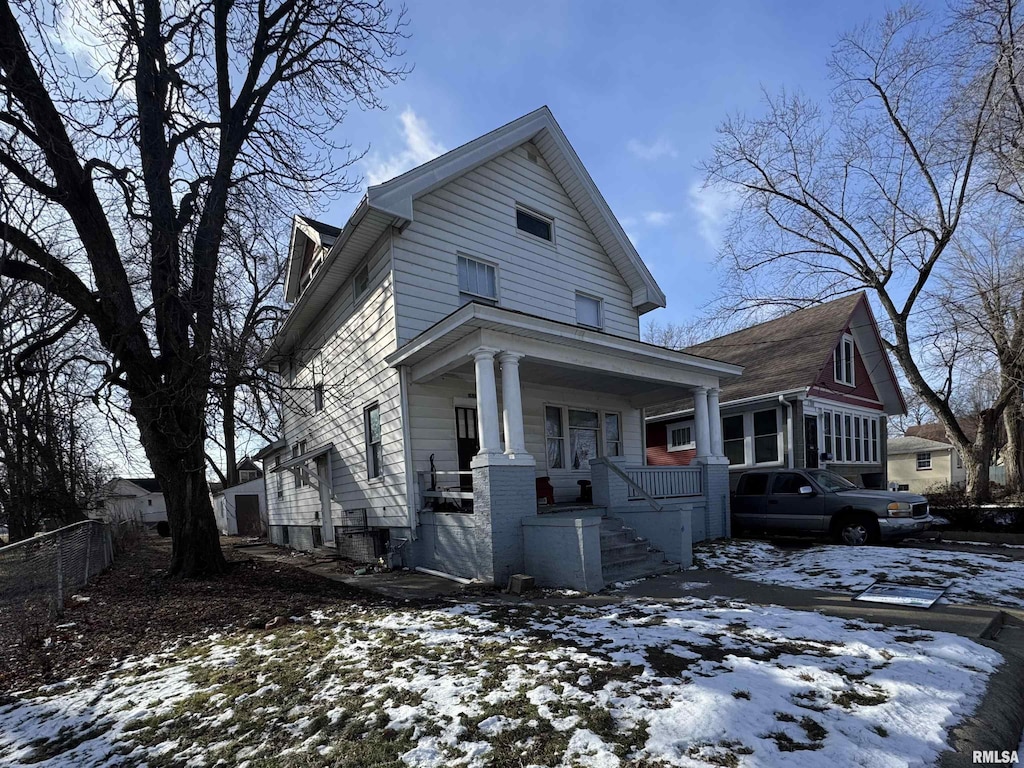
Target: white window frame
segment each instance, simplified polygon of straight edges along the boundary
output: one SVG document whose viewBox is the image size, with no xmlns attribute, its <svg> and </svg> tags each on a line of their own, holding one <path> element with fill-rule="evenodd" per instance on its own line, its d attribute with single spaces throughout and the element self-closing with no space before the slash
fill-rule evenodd
<svg viewBox="0 0 1024 768">
<path fill-rule="evenodd" d="M 780 406 L 766 408 L 759 408 L 741 413 L 726 413 L 721 416 L 722 420 L 742 415 L 743 421 L 744 464 L 729 464 L 730 468 L 776 467 L 785 465 L 784 435 L 785 430 Z M 770 410 L 775 411 L 777 428 L 777 460 L 759 463 L 754 461 L 755 453 L 754 414 Z"/>
<path fill-rule="evenodd" d="M 575 291 L 574 307 L 576 316 L 576 324 L 580 327 L 597 330 L 603 330 L 604 326 L 604 321 L 603 298 L 581 291 Z M 597 302 L 598 324 L 593 325 L 579 321 L 579 300 L 581 297 L 587 299 Z"/>
<path fill-rule="evenodd" d="M 369 263 L 362 263 L 353 274 L 352 284 L 353 302 L 356 303 L 369 292 L 370 280 L 369 267 Z M 365 275 L 365 283 L 360 290 L 361 277 Z"/>
<path fill-rule="evenodd" d="M 547 244 L 550 246 L 555 246 L 555 219 L 551 216 L 540 212 L 528 206 L 518 203 L 514 205 L 515 219 L 514 223 L 516 235 L 528 238 L 532 241 Z M 519 211 L 529 216 L 548 223 L 551 236 L 549 240 L 524 230 L 518 226 L 518 217 Z"/>
<path fill-rule="evenodd" d="M 569 424 L 568 412 L 572 410 L 593 412 L 598 414 L 597 444 L 598 457 L 607 456 L 607 434 L 605 426 L 605 416 L 613 414 L 619 417 L 620 456 L 625 455 L 625 422 L 621 411 L 613 409 L 606 409 L 585 404 L 572 404 L 545 402 L 542 406 L 542 421 L 546 426 L 547 408 L 559 409 L 561 413 L 561 426 L 562 434 L 560 438 L 548 438 L 545 431 L 545 464 L 548 472 L 563 473 L 589 473 L 589 468 L 573 469 L 571 465 L 570 447 L 571 443 L 570 433 L 572 428 Z M 548 439 L 556 439 L 560 441 L 562 467 L 552 467 L 548 465 L 547 443 Z"/>
<path fill-rule="evenodd" d="M 460 300 L 465 298 L 459 303 L 463 304 L 478 300 L 495 306 L 499 305 L 500 285 L 500 271 L 497 263 L 461 252 L 456 252 L 456 278 Z M 461 259 L 481 265 L 494 271 L 495 292 L 493 297 L 463 289 L 460 278 L 459 263 Z"/>
<path fill-rule="evenodd" d="M 882 428 L 879 413 L 871 414 L 863 411 L 829 405 L 818 410 L 819 422 L 819 443 L 828 452 L 824 425 L 827 421 L 831 427 L 833 444 L 832 457 L 829 463 L 865 465 L 880 465 L 882 455 L 881 442 Z M 847 435 L 847 424 L 849 420 L 851 434 Z M 847 455 L 847 445 L 852 449 L 852 455 Z M 856 458 L 859 449 L 860 460 Z M 860 437 L 856 437 L 858 428 Z M 837 416 L 839 421 L 836 425 Z"/>
<path fill-rule="evenodd" d="M 855 359 L 855 344 L 852 335 L 844 333 L 834 352 L 833 370 L 835 382 L 847 386 L 856 387 Z M 842 377 L 836 375 L 837 369 Z"/>
<path fill-rule="evenodd" d="M 296 466 L 293 469 L 295 480 L 294 488 L 301 488 L 310 484 L 304 472 L 300 466 Z M 294 443 L 291 448 L 292 460 L 306 453 L 306 440 L 302 440 Z"/>
<path fill-rule="evenodd" d="M 668 452 L 688 450 L 693 450 L 696 448 L 695 435 L 695 421 L 691 419 L 687 420 L 678 421 L 666 424 L 666 448 Z M 676 429 L 685 429 L 690 428 L 690 434 L 691 440 L 687 443 L 674 446 L 672 442 L 672 432 Z"/>
<path fill-rule="evenodd" d="M 321 354 L 317 353 L 311 362 L 310 368 L 311 372 L 313 399 L 313 413 L 318 413 L 324 410 L 325 401 L 324 395 L 323 359 Z"/>
<path fill-rule="evenodd" d="M 366 463 L 366 478 L 371 481 L 381 480 L 384 474 L 383 469 L 384 462 L 382 445 L 383 427 L 381 420 L 381 411 L 379 402 L 373 402 L 366 405 L 363 410 L 365 459 Z M 376 441 L 372 441 L 370 413 L 373 409 L 377 410 L 381 433 Z M 380 456 L 376 474 L 373 473 L 373 445 L 380 445 Z"/>
<path fill-rule="evenodd" d="M 928 451 L 929 452 L 918 452 L 916 455 L 916 471 L 929 471 L 933 469 L 932 452 Z M 926 457 L 923 461 L 922 457 Z M 926 462 L 926 465 L 922 462 Z"/>
</svg>

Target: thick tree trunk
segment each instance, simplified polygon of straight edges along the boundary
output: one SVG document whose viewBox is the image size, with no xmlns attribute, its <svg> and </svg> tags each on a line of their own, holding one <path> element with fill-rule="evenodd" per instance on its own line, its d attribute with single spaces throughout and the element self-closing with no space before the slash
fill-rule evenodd
<svg viewBox="0 0 1024 768">
<path fill-rule="evenodd" d="M 161 388 L 133 398 L 133 412 L 139 425 L 141 440 L 164 495 L 172 541 L 172 553 L 169 575 L 173 577 L 194 578 L 226 572 L 227 564 L 220 547 L 219 536 L 206 477 L 204 395 L 198 392 Z"/>
<path fill-rule="evenodd" d="M 1008 491 L 1016 493 L 1024 489 L 1024 482 L 1022 482 L 1022 474 L 1024 443 L 1021 432 L 1022 428 L 1021 418 L 1022 414 L 1021 400 L 1018 394 L 1011 402 L 1003 414 L 1003 424 L 1006 437 L 1005 449 L 1002 453 L 1006 476 L 1005 484 Z"/>
<path fill-rule="evenodd" d="M 977 432 L 971 450 L 964 453 L 964 462 L 966 473 L 966 493 L 971 500 L 977 503 L 983 503 L 991 500 L 990 467 L 996 441 L 996 434 L 1000 424 L 1002 413 L 991 409 L 978 414 Z"/>
<path fill-rule="evenodd" d="M 227 386 L 224 391 L 222 404 L 223 434 L 225 458 L 225 474 L 226 486 L 230 487 L 238 484 L 238 477 L 236 443 L 235 404 L 235 389 L 231 386 Z"/>
</svg>

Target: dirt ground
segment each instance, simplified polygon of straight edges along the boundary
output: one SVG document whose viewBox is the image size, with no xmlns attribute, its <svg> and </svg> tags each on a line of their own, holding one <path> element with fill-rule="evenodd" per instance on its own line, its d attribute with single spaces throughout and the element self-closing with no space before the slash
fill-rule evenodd
<svg viewBox="0 0 1024 768">
<path fill-rule="evenodd" d="M 236 548 L 231 540 L 224 541 L 224 550 L 232 569 L 224 576 L 198 581 L 171 580 L 165 575 L 170 556 L 170 540 L 144 536 L 137 547 L 119 556 L 113 567 L 67 601 L 64 616 L 53 620 L 22 615 L 0 623 L 0 695 L 62 680 L 73 675 L 91 677 L 127 656 L 152 653 L 171 641 L 190 641 L 232 627 L 260 628 L 277 616 L 305 616 L 312 610 L 338 604 L 379 604 L 387 601 L 307 572 L 287 562 L 287 553 L 279 563 L 250 558 L 244 548 Z"/>
</svg>

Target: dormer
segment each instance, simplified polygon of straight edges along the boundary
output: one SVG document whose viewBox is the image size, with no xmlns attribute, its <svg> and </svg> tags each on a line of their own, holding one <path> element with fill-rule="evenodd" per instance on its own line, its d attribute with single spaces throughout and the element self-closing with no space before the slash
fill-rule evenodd
<svg viewBox="0 0 1024 768">
<path fill-rule="evenodd" d="M 285 298 L 289 303 L 297 300 L 322 265 L 328 253 L 340 234 L 340 229 L 304 216 L 295 215 L 293 222 L 285 281 Z"/>
</svg>

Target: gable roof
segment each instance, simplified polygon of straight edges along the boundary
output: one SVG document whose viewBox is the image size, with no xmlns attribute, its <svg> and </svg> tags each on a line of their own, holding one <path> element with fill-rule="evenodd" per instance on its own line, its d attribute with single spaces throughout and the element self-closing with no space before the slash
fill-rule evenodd
<svg viewBox="0 0 1024 768">
<path fill-rule="evenodd" d="M 856 345 L 869 370 L 873 384 L 888 413 L 902 412 L 905 407 L 865 296 L 862 292 L 796 311 L 778 318 L 685 348 L 684 352 L 744 366 L 743 374 L 737 379 L 723 383 L 719 402 L 726 403 L 806 390 L 817 381 L 825 367 L 831 364 L 833 353 L 844 331 L 849 327 L 854 336 Z M 677 402 L 648 411 L 649 417 L 676 413 L 693 407 L 690 402 Z M 876 359 L 880 356 L 885 358 L 884 365 Z"/>
<path fill-rule="evenodd" d="M 891 456 L 898 455 L 915 454 L 921 452 L 929 452 L 950 451 L 954 448 L 949 443 L 936 441 L 921 437 L 910 436 L 905 437 L 889 438 L 887 442 L 887 454 Z"/>
<path fill-rule="evenodd" d="M 414 201 L 487 162 L 528 142 L 533 143 L 632 292 L 632 305 L 642 313 L 666 305 L 665 296 L 642 260 L 548 108 L 544 106 L 382 184 L 371 186 L 331 246 L 322 266 L 301 295 L 291 292 L 297 299 L 265 359 L 269 360 L 288 351 L 301 332 L 318 315 L 371 249 L 391 227 L 401 228 L 414 220 Z M 297 271 L 293 261 L 298 257 L 294 246 L 289 256 L 288 276 Z M 293 242 L 295 227 L 305 226 L 305 222 L 297 220 L 293 228 Z"/>
<path fill-rule="evenodd" d="M 937 422 L 931 422 L 907 427 L 904 434 L 908 437 L 915 437 L 948 444 L 949 440 L 943 426 Z M 958 417 L 958 422 L 965 435 L 972 441 L 976 438 L 978 423 L 977 417 L 970 415 Z"/>
</svg>

